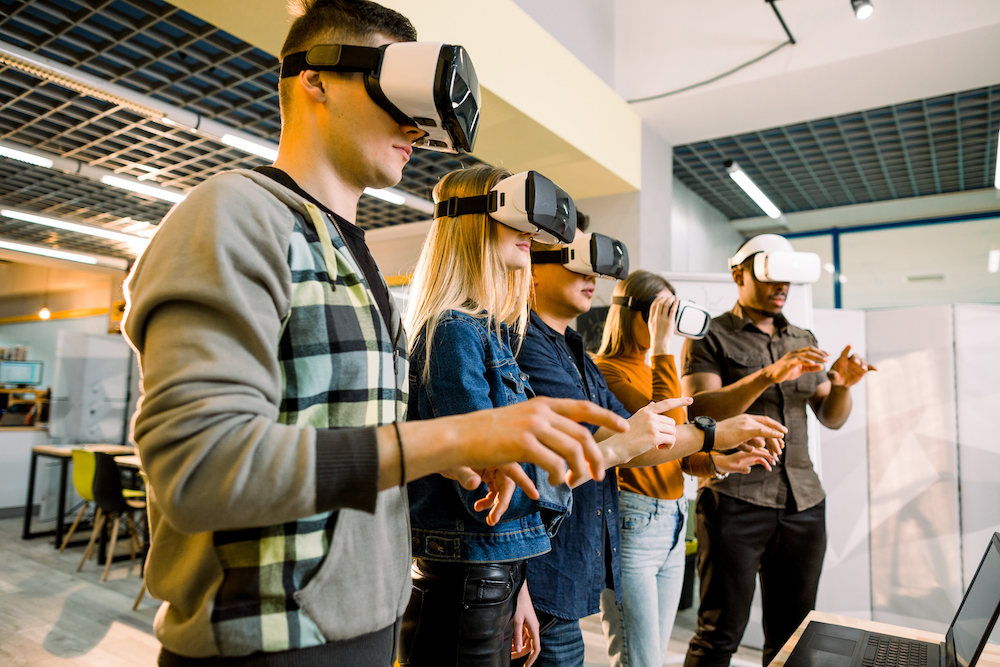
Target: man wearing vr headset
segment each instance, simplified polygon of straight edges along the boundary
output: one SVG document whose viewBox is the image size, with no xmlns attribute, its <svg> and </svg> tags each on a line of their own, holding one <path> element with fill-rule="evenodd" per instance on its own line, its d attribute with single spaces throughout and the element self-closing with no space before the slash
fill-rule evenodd
<svg viewBox="0 0 1000 667">
<path fill-rule="evenodd" d="M 796 252 L 785 238 L 767 233 L 748 240 L 729 261 L 733 279 L 739 289 L 739 299 L 733 310 L 713 319 L 708 335 L 702 340 L 685 340 L 682 361 L 684 394 L 696 398 L 689 414 L 720 419 L 745 412 L 770 416 L 787 426 L 784 452 L 771 472 L 757 466 L 748 475 L 701 481 L 696 514 L 701 592 L 697 631 L 687 653 L 685 667 L 725 667 L 743 636 L 759 571 L 763 596 L 764 664 L 768 664 L 814 605 L 826 546 L 824 493 L 807 452 L 806 404 L 810 405 L 822 424 L 835 430 L 844 424 L 851 410 L 850 388 L 873 368 L 846 348 L 827 373 L 822 373 L 829 354 L 818 348 L 813 333 L 790 324 L 781 313 L 791 284 L 816 282 L 821 271 L 818 255 Z"/>
<path fill-rule="evenodd" d="M 527 401 L 514 406 L 436 420 L 403 423 L 407 398 L 407 350 L 399 313 L 354 221 L 362 189 L 397 184 L 414 144 L 451 152 L 472 147 L 477 123 L 479 92 L 471 65 L 460 47 L 415 42 L 414 27 L 400 14 L 364 0 L 314 0 L 304 4 L 286 39 L 280 89 L 283 134 L 274 168 L 224 173 L 207 180 L 171 211 L 130 275 L 125 332 L 140 357 L 144 392 L 132 431 L 149 477 L 150 550 L 145 575 L 150 593 L 162 601 L 155 623 L 161 666 L 331 664 L 387 667 L 394 662 L 399 620 L 410 596 L 410 539 L 405 482 L 436 472 L 451 474 L 471 490 L 479 487 L 480 475 L 514 461 L 535 462 L 560 481 L 568 459 L 574 475 L 602 475 L 603 455 L 580 420 L 627 430 L 622 419 L 585 402 Z M 405 76 L 424 85 L 398 90 Z"/>
<path fill-rule="evenodd" d="M 529 375 L 536 395 L 590 400 L 627 418 L 632 416 L 610 391 L 603 377 L 584 349 L 582 337 L 568 325 L 573 319 L 590 310 L 597 276 L 624 278 L 628 272 L 628 253 L 623 243 L 600 234 L 577 233 L 573 242 L 563 246 L 532 243 L 533 298 L 529 325 L 517 357 L 520 368 Z M 602 482 L 590 481 L 573 489 L 573 512 L 564 521 L 559 533 L 551 539 L 552 552 L 527 561 L 527 579 L 532 582 L 532 600 L 540 624 L 542 649 L 536 666 L 582 666 L 585 652 L 578 619 L 599 612 L 602 591 L 612 589 L 618 604 L 622 596 L 617 474 L 612 467 Z M 652 449 L 621 465 L 632 467 L 656 465 L 700 451 L 733 448 L 755 438 L 772 438 L 776 447 L 785 429 L 771 418 L 742 415 L 705 429 L 690 424 L 676 425 L 669 417 L 657 415 L 663 422 L 658 428 L 674 431 L 672 447 Z M 619 437 L 595 425 L 591 427 L 597 439 Z"/>
</svg>

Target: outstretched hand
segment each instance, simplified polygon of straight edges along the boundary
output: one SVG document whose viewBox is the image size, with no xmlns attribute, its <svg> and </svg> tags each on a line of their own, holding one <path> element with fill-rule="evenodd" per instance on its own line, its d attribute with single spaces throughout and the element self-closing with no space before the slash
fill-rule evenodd
<svg viewBox="0 0 1000 667">
<path fill-rule="evenodd" d="M 748 474 L 754 465 L 761 465 L 770 472 L 777 459 L 767 448 L 756 447 L 748 451 L 739 451 L 726 455 L 714 455 L 714 462 L 716 469 L 722 472 L 734 474 Z"/>
<path fill-rule="evenodd" d="M 847 345 L 840 356 L 833 364 L 827 374 L 828 378 L 834 386 L 841 386 L 845 388 L 850 388 L 859 381 L 868 371 L 877 371 L 876 367 L 868 364 L 866 360 L 856 355 L 849 355 L 852 346 Z"/>
<path fill-rule="evenodd" d="M 813 347 L 807 347 L 791 351 L 763 370 L 765 375 L 772 383 L 780 383 L 797 379 L 804 373 L 817 372 L 822 371 L 829 354 L 821 349 Z"/>
<path fill-rule="evenodd" d="M 771 418 L 761 415 L 742 414 L 718 422 L 716 428 L 714 450 L 727 450 L 735 448 L 748 452 L 760 447 L 764 447 L 774 456 L 778 456 L 784 447 L 783 437 L 787 432 L 787 428 L 782 424 Z"/>
</svg>

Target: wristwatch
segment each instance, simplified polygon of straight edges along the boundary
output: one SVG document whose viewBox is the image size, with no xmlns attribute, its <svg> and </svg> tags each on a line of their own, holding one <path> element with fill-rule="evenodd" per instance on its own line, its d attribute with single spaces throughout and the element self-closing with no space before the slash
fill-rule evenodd
<svg viewBox="0 0 1000 667">
<path fill-rule="evenodd" d="M 693 425 L 701 430 L 705 433 L 704 443 L 701 449 L 702 452 L 709 452 L 713 450 L 715 436 L 716 420 L 706 416 L 699 416 L 694 418 Z"/>
</svg>

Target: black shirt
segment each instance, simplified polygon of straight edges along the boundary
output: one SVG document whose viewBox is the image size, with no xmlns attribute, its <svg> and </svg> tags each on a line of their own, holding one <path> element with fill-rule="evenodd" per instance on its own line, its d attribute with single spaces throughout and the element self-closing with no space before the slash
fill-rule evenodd
<svg viewBox="0 0 1000 667">
<path fill-rule="evenodd" d="M 286 172 L 271 166 L 256 167 L 254 170 L 270 178 L 301 196 L 332 217 L 336 226 L 362 272 L 379 309 L 388 328 L 391 322 L 388 292 L 382 279 L 374 259 L 366 243 L 364 230 L 349 222 L 331 210 L 325 205 L 300 187 Z"/>
</svg>

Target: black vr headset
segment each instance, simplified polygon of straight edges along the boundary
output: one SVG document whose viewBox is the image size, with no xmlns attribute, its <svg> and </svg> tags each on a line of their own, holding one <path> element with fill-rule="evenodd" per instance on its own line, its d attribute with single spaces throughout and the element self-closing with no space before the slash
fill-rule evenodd
<svg viewBox="0 0 1000 667">
<path fill-rule="evenodd" d="M 454 197 L 437 203 L 434 217 L 455 217 L 468 214 L 485 213 L 498 222 L 514 229 L 533 234 L 534 239 L 547 244 L 572 242 L 576 227 L 576 209 L 572 198 L 554 182 L 534 171 L 525 171 L 502 180 L 486 195 L 467 197 Z"/>
<path fill-rule="evenodd" d="M 374 102 L 392 116 L 398 123 L 416 126 L 426 135 L 412 144 L 417 147 L 448 153 L 472 152 L 479 123 L 481 97 L 478 79 L 471 60 L 462 46 L 429 42 L 399 42 L 377 47 L 332 44 L 312 46 L 308 51 L 289 54 L 282 60 L 280 77 L 284 79 L 306 70 L 364 73 L 366 90 Z"/>
<path fill-rule="evenodd" d="M 598 233 L 578 234 L 573 242 L 566 246 L 557 250 L 531 252 L 531 260 L 533 264 L 555 263 L 564 265 L 566 269 L 583 275 L 600 276 L 615 279 L 624 279 L 628 274 L 629 265 L 627 248 L 621 241 Z"/>
<path fill-rule="evenodd" d="M 701 339 L 709 332 L 711 317 L 708 311 L 688 300 L 683 300 L 678 303 L 675 313 L 675 329 L 678 334 L 693 339 Z M 644 321 L 648 323 L 651 307 L 656 297 L 645 299 L 638 299 L 634 297 L 614 296 L 611 304 L 622 306 L 629 310 L 641 313 Z"/>
</svg>

